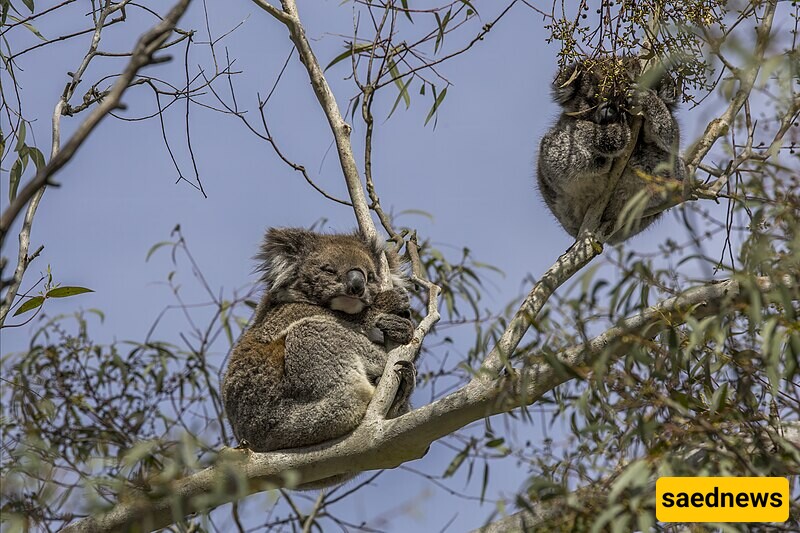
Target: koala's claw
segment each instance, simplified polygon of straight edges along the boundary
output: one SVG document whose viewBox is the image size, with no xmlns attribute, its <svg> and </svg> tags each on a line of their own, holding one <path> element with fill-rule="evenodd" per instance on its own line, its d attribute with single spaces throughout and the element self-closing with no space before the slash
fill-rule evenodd
<svg viewBox="0 0 800 533">
<path fill-rule="evenodd" d="M 389 417 L 394 417 L 409 410 L 409 401 L 416 384 L 417 371 L 413 362 L 402 360 L 395 363 L 395 371 L 397 374 L 400 382 L 394 402 L 389 412 Z"/>
<path fill-rule="evenodd" d="M 402 360 L 395 362 L 395 372 L 397 373 L 400 380 L 400 386 L 398 390 L 398 398 L 403 389 L 408 389 L 406 396 L 409 396 L 415 385 L 417 373 L 416 368 L 413 362 Z"/>
<path fill-rule="evenodd" d="M 403 370 L 406 370 L 411 369 L 415 374 L 416 370 L 414 365 L 415 364 L 410 361 L 403 360 L 399 360 L 395 363 L 395 367 L 396 366 L 402 367 Z"/>
</svg>

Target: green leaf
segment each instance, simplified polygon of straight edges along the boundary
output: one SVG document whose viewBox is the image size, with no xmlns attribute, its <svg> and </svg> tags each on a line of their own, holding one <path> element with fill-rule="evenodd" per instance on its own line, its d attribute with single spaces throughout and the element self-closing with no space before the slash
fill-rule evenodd
<svg viewBox="0 0 800 533">
<path fill-rule="evenodd" d="M 484 467 L 482 484 L 481 491 L 480 499 L 481 505 L 484 501 L 485 495 L 488 484 L 489 476 L 489 469 L 488 462 L 484 462 Z"/>
<path fill-rule="evenodd" d="M 434 103 L 425 121 L 424 125 L 427 125 L 430 120 L 434 115 L 445 97 L 447 92 L 447 86 L 442 91 L 436 98 Z"/>
<path fill-rule="evenodd" d="M 26 125 L 24 121 L 20 121 L 20 126 L 16 134 L 17 138 L 17 142 L 14 151 L 19 153 L 25 145 L 26 133 Z"/>
<path fill-rule="evenodd" d="M 24 150 L 28 156 L 32 159 L 36 167 L 37 172 L 42 170 L 46 165 L 44 157 L 42 153 L 38 148 L 29 146 L 25 146 Z"/>
<path fill-rule="evenodd" d="M 155 251 L 156 251 L 160 248 L 167 245 L 172 245 L 176 243 L 169 241 L 162 241 L 155 244 L 151 247 L 147 253 L 146 258 L 146 262 L 148 261 Z"/>
<path fill-rule="evenodd" d="M 397 217 L 404 215 L 418 215 L 426 218 L 431 221 L 434 221 L 434 216 L 430 213 L 426 211 L 417 209 L 407 209 L 401 211 L 397 213 Z"/>
<path fill-rule="evenodd" d="M 408 0 L 401 0 L 401 4 L 404 10 L 404 13 L 408 20 L 413 24 L 413 20 L 410 13 L 408 6 Z"/>
<path fill-rule="evenodd" d="M 228 312 L 230 308 L 230 302 L 224 299 L 220 307 L 220 321 L 225 333 L 230 346 L 233 346 L 234 342 L 233 334 L 232 330 L 230 326 L 230 316 Z"/>
<path fill-rule="evenodd" d="M 29 23 L 23 23 L 24 26 L 36 36 L 42 40 L 42 41 L 46 41 L 47 40 L 39 31 L 36 27 Z"/>
<path fill-rule="evenodd" d="M 478 11 L 470 1 L 466 0 L 461 0 L 462 3 L 472 9 L 473 14 L 478 14 Z M 471 16 L 470 10 L 467 10 L 467 17 Z"/>
<path fill-rule="evenodd" d="M 625 470 L 614 482 L 608 497 L 609 502 L 616 502 L 621 492 L 629 486 L 640 486 L 644 484 L 648 478 L 650 473 L 650 468 L 647 462 L 641 460 L 637 460 L 630 464 Z"/>
<path fill-rule="evenodd" d="M 31 24 L 27 22 L 23 22 L 24 19 L 19 18 L 14 16 L 9 17 L 14 23 L 20 23 L 24 26 L 35 35 L 46 42 L 47 38 L 43 37 L 36 27 Z M 3 7 L 4 9 L 3 16 L 5 16 L 8 6 L 9 5 L 4 3 Z M 0 23 L 1 24 L 5 22 L 5 18 L 4 17 Z"/>
<path fill-rule="evenodd" d="M 439 17 L 438 12 L 434 12 L 438 27 L 438 31 L 434 47 L 434 52 L 437 52 L 442 44 L 446 33 L 446 28 L 451 19 L 452 13 L 452 9 L 451 7 L 445 15 L 443 19 Z"/>
<path fill-rule="evenodd" d="M 408 88 L 414 76 L 409 76 L 405 83 L 403 83 L 395 63 L 390 58 L 389 63 L 390 69 L 389 69 L 399 90 L 399 93 L 387 118 L 391 117 L 395 110 L 401 98 L 402 98 L 408 110 L 411 101 L 408 92 Z"/>
<path fill-rule="evenodd" d="M 19 183 L 23 171 L 23 167 L 21 159 L 17 159 L 13 164 L 10 172 L 9 185 L 9 202 L 13 202 L 13 201 L 16 196 Z"/>
<path fill-rule="evenodd" d="M 33 0 L 22 0 L 23 4 L 33 13 L 34 9 L 34 4 Z"/>
<path fill-rule="evenodd" d="M 461 451 L 457 454 L 448 466 L 443 475 L 444 478 L 451 477 L 459 468 L 467 457 L 469 452 L 470 446 L 467 446 Z"/>
<path fill-rule="evenodd" d="M 324 70 L 327 71 L 331 67 L 339 62 L 356 54 L 372 49 L 374 43 L 362 43 L 352 46 L 348 46 L 346 51 L 342 53 L 337 56 L 326 66 Z"/>
<path fill-rule="evenodd" d="M 51 290 L 47 292 L 46 296 L 54 298 L 62 298 L 90 292 L 95 292 L 91 289 L 82 287 L 72 286 L 66 287 L 59 287 Z"/>
<path fill-rule="evenodd" d="M 41 306 L 45 299 L 43 296 L 37 296 L 32 298 L 20 306 L 14 314 L 13 316 L 17 316 L 21 314 L 37 308 Z"/>
<path fill-rule="evenodd" d="M 591 533 L 598 533 L 604 530 L 603 528 L 609 523 L 614 523 L 612 522 L 617 516 L 617 515 L 623 511 L 624 507 L 618 503 L 607 508 L 597 517 L 592 525 Z"/>
<path fill-rule="evenodd" d="M 728 385 L 729 384 L 725 383 L 715 390 L 712 396 L 711 403 L 711 407 L 713 411 L 719 413 L 723 408 L 728 397 Z"/>
</svg>

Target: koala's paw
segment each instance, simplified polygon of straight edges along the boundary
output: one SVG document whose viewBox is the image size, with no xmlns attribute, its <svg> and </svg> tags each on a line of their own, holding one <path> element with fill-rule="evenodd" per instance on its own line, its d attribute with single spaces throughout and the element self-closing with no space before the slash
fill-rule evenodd
<svg viewBox="0 0 800 533">
<path fill-rule="evenodd" d="M 410 410 L 410 397 L 415 387 L 417 374 L 415 366 L 412 362 L 406 361 L 398 361 L 395 365 L 395 371 L 397 374 L 400 382 L 395 400 L 389 413 L 391 417 L 397 416 Z"/>
<path fill-rule="evenodd" d="M 394 314 L 381 314 L 375 322 L 375 326 L 384 333 L 385 338 L 399 344 L 408 344 L 411 340 L 413 336 L 414 326 L 410 319 Z"/>
<path fill-rule="evenodd" d="M 658 93 L 654 90 L 650 88 L 645 88 L 634 82 L 628 90 L 626 101 L 626 106 L 631 114 L 641 116 L 647 117 L 652 114 L 660 112 L 664 107 L 664 103 L 660 99 Z"/>
<path fill-rule="evenodd" d="M 629 110 L 640 106 L 644 93 L 648 90 L 641 87 L 639 83 L 634 82 L 630 84 L 626 93 L 626 98 L 625 103 Z"/>
<path fill-rule="evenodd" d="M 410 318 L 410 301 L 406 290 L 398 287 L 379 293 L 376 297 L 372 307 L 386 313 L 394 314 L 407 319 Z"/>
</svg>

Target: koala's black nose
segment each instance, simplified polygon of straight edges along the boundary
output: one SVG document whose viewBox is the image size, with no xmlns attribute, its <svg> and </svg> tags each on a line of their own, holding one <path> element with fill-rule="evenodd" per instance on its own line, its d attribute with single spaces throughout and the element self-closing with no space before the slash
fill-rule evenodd
<svg viewBox="0 0 800 533">
<path fill-rule="evenodd" d="M 617 107 L 610 103 L 607 102 L 600 104 L 596 112 L 597 122 L 602 125 L 603 125 L 615 122 L 619 120 L 619 112 Z"/>
<path fill-rule="evenodd" d="M 362 296 L 365 292 L 366 278 L 361 270 L 354 269 L 347 272 L 346 279 L 346 285 L 347 293 L 358 296 Z"/>
</svg>

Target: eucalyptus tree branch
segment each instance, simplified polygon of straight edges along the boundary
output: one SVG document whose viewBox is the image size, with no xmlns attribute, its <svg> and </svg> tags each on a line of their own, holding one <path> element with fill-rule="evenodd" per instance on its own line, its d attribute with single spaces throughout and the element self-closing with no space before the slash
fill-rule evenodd
<svg viewBox="0 0 800 533">
<path fill-rule="evenodd" d="M 35 177 L 22 188 L 0 217 L 0 247 L 1 249 L 11 225 L 21 211 L 40 189 L 51 183 L 53 176 L 67 163 L 105 116 L 120 106 L 121 98 L 141 68 L 167 60 L 168 58 L 155 58 L 154 53 L 158 51 L 174 30 L 178 21 L 188 7 L 190 0 L 179 0 L 161 21 L 140 37 L 126 67 L 101 103 L 91 112 L 84 122 L 79 125 L 72 136 L 55 156 L 51 158 L 45 166 L 36 173 Z"/>
<path fill-rule="evenodd" d="M 215 465 L 182 479 L 150 484 L 156 487 L 153 494 L 129 496 L 106 513 L 81 520 L 67 526 L 63 532 L 102 532 L 128 529 L 135 526 L 146 531 L 164 527 L 189 514 L 205 511 L 256 492 L 287 486 L 288 472 L 294 470 L 303 484 L 347 472 L 391 468 L 423 456 L 431 443 L 475 421 L 533 403 L 560 384 L 572 379 L 575 374 L 568 375 L 543 362 L 493 380 L 474 380 L 460 389 L 432 403 L 396 418 L 369 417 L 352 433 L 334 441 L 306 448 L 265 453 L 256 453 L 246 449 L 223 449 Z M 627 339 L 633 336 L 652 338 L 665 329 L 679 326 L 692 317 L 697 318 L 734 308 L 728 304 L 748 301 L 752 294 L 768 292 L 778 283 L 784 286 L 793 286 L 794 280 L 786 278 L 776 282 L 767 278 L 755 278 L 751 284 L 732 280 L 696 287 L 659 303 L 628 319 L 587 342 L 561 351 L 555 356 L 563 364 L 572 367 L 585 367 L 605 348 L 613 344 L 613 353 L 603 353 L 615 361 L 628 350 Z"/>
<path fill-rule="evenodd" d="M 310 45 L 299 17 L 295 0 L 281 0 L 282 9 L 277 8 L 263 0 L 252 0 L 256 4 L 285 25 L 289 31 L 290 37 L 308 74 L 314 92 L 326 116 L 333 134 L 342 170 L 359 227 L 364 235 L 373 239 L 378 237 L 378 233 L 370 215 L 369 208 L 353 153 L 352 145 L 350 140 L 351 126 L 345 122 L 337 103 Z"/>
<path fill-rule="evenodd" d="M 550 297 L 556 289 L 587 265 L 593 259 L 602 252 L 603 247 L 599 241 L 604 241 L 610 235 L 594 235 L 600 225 L 601 218 L 609 202 L 619 180 L 626 167 L 635 147 L 642 121 L 641 117 L 636 117 L 632 123 L 630 142 L 614 162 L 602 197 L 587 210 L 576 241 L 544 274 L 534 286 L 510 322 L 503 334 L 486 358 L 476 379 L 494 379 L 498 371 L 505 365 L 510 365 L 509 360 L 517 346 Z"/>
</svg>

